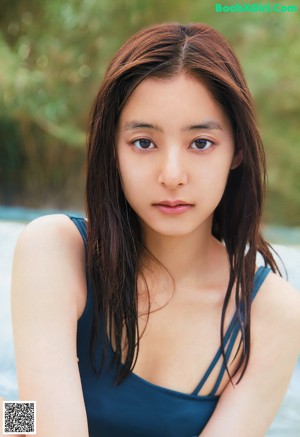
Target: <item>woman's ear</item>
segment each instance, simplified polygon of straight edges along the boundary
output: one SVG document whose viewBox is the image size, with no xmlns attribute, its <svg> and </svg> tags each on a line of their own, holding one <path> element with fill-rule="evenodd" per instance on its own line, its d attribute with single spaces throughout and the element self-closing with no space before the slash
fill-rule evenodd
<svg viewBox="0 0 300 437">
<path fill-rule="evenodd" d="M 243 160 L 243 153 L 242 149 L 237 149 L 239 150 L 236 150 L 234 155 L 232 161 L 230 169 L 232 170 L 237 168 L 241 163 Z"/>
</svg>

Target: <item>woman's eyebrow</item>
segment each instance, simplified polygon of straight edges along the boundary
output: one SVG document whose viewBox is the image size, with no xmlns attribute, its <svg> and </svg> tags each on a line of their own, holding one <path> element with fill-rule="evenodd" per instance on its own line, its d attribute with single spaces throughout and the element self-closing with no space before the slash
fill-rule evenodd
<svg viewBox="0 0 300 437">
<path fill-rule="evenodd" d="M 145 128 L 156 130 L 162 132 L 163 132 L 162 128 L 161 128 L 157 125 L 152 124 L 141 121 L 132 120 L 134 121 L 129 121 L 124 124 L 124 130 L 131 130 Z"/>
<path fill-rule="evenodd" d="M 186 126 L 181 129 L 182 131 L 199 130 L 223 130 L 219 122 L 218 122 L 214 120 L 207 120 L 197 124 L 189 125 Z M 164 132 L 162 128 L 155 124 L 148 123 L 143 121 L 131 120 L 133 121 L 127 121 L 124 125 L 124 130 L 130 130 L 147 128 L 148 129 L 152 129 L 160 132 Z"/>
<path fill-rule="evenodd" d="M 196 130 L 204 130 L 202 129 L 211 130 L 223 130 L 219 122 L 212 120 L 208 120 L 194 125 L 189 125 L 185 127 L 182 129 L 183 131 Z"/>
</svg>

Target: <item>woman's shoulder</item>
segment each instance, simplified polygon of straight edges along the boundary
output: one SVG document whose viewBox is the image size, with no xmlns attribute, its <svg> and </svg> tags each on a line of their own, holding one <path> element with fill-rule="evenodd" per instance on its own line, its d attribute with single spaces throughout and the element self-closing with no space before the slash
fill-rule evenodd
<svg viewBox="0 0 300 437">
<path fill-rule="evenodd" d="M 57 301 L 62 296 L 73 301 L 77 308 L 78 318 L 81 314 L 85 305 L 86 297 L 85 258 L 84 242 L 78 230 L 70 218 L 64 214 L 54 214 L 37 218 L 26 225 L 17 242 L 14 258 L 13 278 L 19 281 L 21 277 L 28 282 L 28 274 L 32 277 L 31 282 L 32 287 L 27 291 L 33 295 L 32 297 L 42 289 L 44 294 L 51 293 L 51 299 L 56 293 Z M 49 284 L 52 286 L 45 286 Z"/>
<path fill-rule="evenodd" d="M 270 271 L 262 284 L 258 295 L 253 304 L 253 319 L 257 324 L 262 333 L 264 331 L 275 336 L 276 334 L 281 338 L 285 338 L 289 337 L 289 341 L 293 341 L 300 354 L 300 292 L 282 277 Z"/>
<path fill-rule="evenodd" d="M 82 259 L 84 256 L 84 244 L 83 239 L 74 223 L 69 216 L 62 214 L 53 214 L 39 217 L 27 224 L 18 239 L 16 249 L 19 250 L 28 250 L 32 253 L 37 253 L 44 258 L 51 257 L 65 259 L 71 260 L 77 257 Z"/>
<path fill-rule="evenodd" d="M 33 220 L 26 225 L 23 231 L 20 236 L 19 241 L 23 242 L 32 240 L 32 243 L 36 243 L 40 242 L 36 238 L 40 238 L 44 241 L 49 239 L 50 241 L 54 238 L 59 240 L 64 243 L 75 244 L 82 243 L 77 229 L 72 220 L 71 217 L 65 214 L 51 214 L 39 217 Z M 76 220 L 84 220 L 79 218 Z"/>
</svg>

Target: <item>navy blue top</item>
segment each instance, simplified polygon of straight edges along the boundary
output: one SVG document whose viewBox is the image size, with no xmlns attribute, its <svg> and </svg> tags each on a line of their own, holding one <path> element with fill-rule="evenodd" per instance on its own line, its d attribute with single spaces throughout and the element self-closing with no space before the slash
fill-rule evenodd
<svg viewBox="0 0 300 437">
<path fill-rule="evenodd" d="M 203 396 L 198 393 L 206 381 L 221 355 L 221 347 L 217 352 L 211 364 L 194 391 L 190 395 L 153 384 L 132 373 L 117 387 L 114 383 L 116 371 L 116 366 L 110 366 L 111 359 L 115 354 L 110 344 L 108 359 L 99 378 L 94 374 L 89 357 L 89 346 L 93 309 L 93 300 L 90 281 L 87 273 L 87 302 L 83 313 L 78 322 L 77 339 L 77 353 L 79 360 L 79 368 L 87 416 L 90 437 L 189 437 L 198 436 L 204 428 L 213 413 L 219 398 L 216 393 L 225 372 L 224 362 L 214 387 L 209 395 Z M 228 359 L 231 352 L 239 330 L 234 316 L 225 335 L 226 355 Z M 265 267 L 260 267 L 255 274 L 252 298 L 253 300 L 270 269 Z M 82 218 L 69 217 L 77 227 L 83 238 L 86 247 L 87 240 L 86 221 Z M 96 356 L 99 360 L 103 345 L 103 337 L 99 335 Z"/>
</svg>

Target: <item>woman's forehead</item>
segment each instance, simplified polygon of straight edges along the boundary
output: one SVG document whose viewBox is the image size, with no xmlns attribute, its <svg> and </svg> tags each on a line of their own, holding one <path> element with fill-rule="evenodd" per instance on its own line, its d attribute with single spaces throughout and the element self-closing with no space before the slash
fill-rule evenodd
<svg viewBox="0 0 300 437">
<path fill-rule="evenodd" d="M 125 131 L 139 127 L 152 128 L 157 131 L 164 130 L 163 125 L 170 125 L 175 124 L 181 130 L 190 130 L 195 126 L 210 129 L 217 129 L 222 130 L 228 128 L 229 120 L 222 107 L 216 100 L 206 85 L 200 80 L 192 76 L 181 73 L 169 79 L 163 78 L 146 78 L 137 86 L 128 99 L 121 112 L 119 122 L 119 128 Z"/>
</svg>

